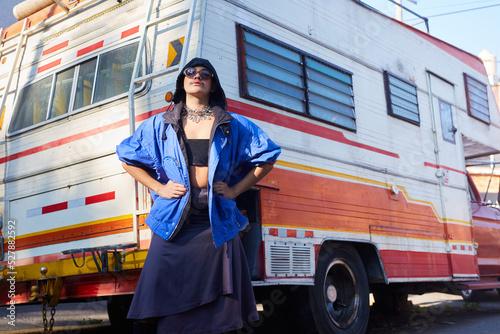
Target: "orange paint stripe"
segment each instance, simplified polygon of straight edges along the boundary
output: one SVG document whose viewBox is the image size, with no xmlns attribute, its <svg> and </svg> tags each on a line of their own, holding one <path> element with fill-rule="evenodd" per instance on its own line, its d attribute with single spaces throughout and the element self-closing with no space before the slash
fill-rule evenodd
<svg viewBox="0 0 500 334">
<path fill-rule="evenodd" d="M 304 221 L 308 222 L 307 229 L 342 232 L 406 237 L 407 238 L 439 241 L 444 240 L 444 225 L 437 216 L 430 205 L 410 202 L 400 191 L 395 200 L 389 197 L 389 189 L 381 187 L 328 178 L 294 171 L 279 169 L 274 169 L 264 180 L 272 179 L 274 183 L 279 185 L 279 191 L 267 188 L 261 188 L 262 210 L 262 220 L 263 226 L 273 226 L 269 233 L 273 235 L 278 235 L 278 227 L 291 229 L 304 228 Z M 465 238 L 471 226 L 453 225 L 453 233 Z"/>
<path fill-rule="evenodd" d="M 136 33 L 139 32 L 139 26 L 137 26 L 122 32 L 121 37 L 121 39 L 123 39 Z"/>
<path fill-rule="evenodd" d="M 37 74 L 52 68 L 56 66 L 60 65 L 62 60 L 60 59 L 59 59 L 45 65 L 39 67 L 37 71 Z"/>
<path fill-rule="evenodd" d="M 120 219 L 99 224 L 93 224 L 46 233 L 42 233 L 34 234 L 28 237 L 16 239 L 16 250 L 20 250 L 49 245 L 91 238 L 132 231 L 132 221 L 131 217 L 126 219 Z M 142 229 L 147 228 L 144 222 L 146 216 L 139 216 L 139 228 Z M 4 247 L 9 246 L 5 242 Z"/>
<path fill-rule="evenodd" d="M 54 46 L 43 51 L 42 56 L 44 56 L 57 51 L 69 45 L 69 40 L 66 41 L 61 43 Z"/>
<path fill-rule="evenodd" d="M 104 41 L 100 41 L 100 42 L 94 44 L 82 49 L 78 51 L 77 52 L 77 57 L 84 55 L 95 50 L 100 48 L 104 45 Z"/>
</svg>

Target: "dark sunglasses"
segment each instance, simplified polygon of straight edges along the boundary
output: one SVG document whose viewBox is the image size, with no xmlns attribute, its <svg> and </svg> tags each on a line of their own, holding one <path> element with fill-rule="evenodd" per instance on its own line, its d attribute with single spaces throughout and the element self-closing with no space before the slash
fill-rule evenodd
<svg viewBox="0 0 500 334">
<path fill-rule="evenodd" d="M 209 70 L 205 69 L 199 70 L 201 71 L 196 71 L 196 69 L 192 67 L 190 67 L 186 69 L 185 68 L 184 75 L 189 78 L 194 78 L 198 72 L 201 78 L 201 79 L 205 80 L 209 79 L 213 77 L 213 75 Z"/>
</svg>

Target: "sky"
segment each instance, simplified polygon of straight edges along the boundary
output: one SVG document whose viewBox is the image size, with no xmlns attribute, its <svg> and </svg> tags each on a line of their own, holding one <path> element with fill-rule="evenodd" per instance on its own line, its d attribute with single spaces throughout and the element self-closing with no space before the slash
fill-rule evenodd
<svg viewBox="0 0 500 334">
<path fill-rule="evenodd" d="M 484 48 L 500 59 L 500 0 L 402 0 L 403 5 L 422 16 L 428 17 L 431 35 L 435 36 L 477 56 Z M 0 0 L 0 27 L 6 27 L 15 22 L 12 12 L 14 5 L 23 1 L 15 0 Z M 394 18 L 395 5 L 387 0 L 362 0 L 367 4 Z M 423 30 L 425 27 L 423 23 L 418 24 L 414 16 L 406 11 L 403 15 L 403 21 L 409 24 L 417 24 L 415 27 Z M 322 0 L 332 2 L 336 0 Z M 487 7 L 480 9 L 475 8 Z"/>
<path fill-rule="evenodd" d="M 430 34 L 466 51 L 477 56 L 482 50 L 486 49 L 494 55 L 500 60 L 500 0 L 406 0 L 402 0 L 403 7 L 404 6 L 420 15 L 428 18 L 429 22 Z M 392 17 L 395 17 L 395 5 L 387 0 L 362 0 L 367 4 L 379 10 Z M 403 21 L 408 24 L 415 25 L 415 29 L 425 30 L 425 26 L 417 17 L 408 12 L 403 12 Z"/>
</svg>

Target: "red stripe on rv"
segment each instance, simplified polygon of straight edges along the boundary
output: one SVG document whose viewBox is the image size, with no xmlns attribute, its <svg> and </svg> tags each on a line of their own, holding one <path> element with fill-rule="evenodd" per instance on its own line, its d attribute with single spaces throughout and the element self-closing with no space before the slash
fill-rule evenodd
<svg viewBox="0 0 500 334">
<path fill-rule="evenodd" d="M 399 159 L 399 155 L 394 153 L 352 141 L 344 137 L 343 133 L 310 123 L 292 118 L 284 115 L 278 115 L 268 110 L 253 106 L 240 102 L 228 99 L 228 105 L 230 110 L 242 115 L 277 125 L 300 131 L 314 135 L 371 151 Z M 61 146 L 67 143 L 85 138 L 120 127 L 128 125 L 128 118 L 111 124 L 51 142 L 23 151 L 9 155 L 0 159 L 0 164 L 56 147 Z M 136 122 L 140 122 L 154 115 L 167 111 L 170 106 L 168 106 L 136 116 Z"/>
<path fill-rule="evenodd" d="M 277 114 L 268 110 L 257 107 L 240 102 L 228 99 L 228 109 L 244 116 L 291 129 L 306 133 L 338 142 L 363 149 L 371 151 L 392 157 L 399 158 L 398 154 L 360 143 L 347 139 L 342 132 L 334 130 L 288 116 Z"/>
<path fill-rule="evenodd" d="M 276 228 L 270 228 L 269 230 L 269 234 L 273 236 L 277 236 L 276 237 L 278 236 L 278 229 Z"/>
<path fill-rule="evenodd" d="M 139 26 L 137 26 L 122 32 L 121 37 L 121 39 L 123 39 L 136 33 L 139 32 Z"/>
<path fill-rule="evenodd" d="M 100 42 L 94 44 L 82 49 L 78 51 L 77 52 L 77 57 L 84 55 L 95 50 L 100 48 L 104 45 L 104 41 L 100 41 Z"/>
<path fill-rule="evenodd" d="M 66 210 L 68 207 L 68 202 L 61 202 L 63 203 L 59 203 L 43 207 L 42 208 L 42 214 L 46 214 L 58 211 Z"/>
<path fill-rule="evenodd" d="M 52 68 L 61 64 L 62 59 L 59 59 L 39 67 L 37 71 L 37 74 Z"/>
<path fill-rule="evenodd" d="M 44 56 L 57 51 L 69 45 L 69 40 L 66 41 L 61 43 L 54 46 L 43 51 L 42 56 Z"/>
<path fill-rule="evenodd" d="M 9 155 L 0 159 L 0 165 L 8 161 L 11 161 L 60 146 L 72 142 L 92 136 L 101 133 L 125 126 L 129 123 L 128 118 L 120 121 L 104 126 L 84 132 L 76 134 L 72 136 L 53 141 L 30 149 Z M 168 106 L 163 108 L 152 111 L 136 116 L 135 121 L 140 122 L 154 115 L 168 110 Z"/>
<path fill-rule="evenodd" d="M 90 196 L 85 198 L 85 205 L 89 205 L 92 204 L 107 201 L 116 199 L 115 198 L 115 192 L 113 191 L 114 192 L 110 192 L 98 195 Z"/>
<path fill-rule="evenodd" d="M 465 172 L 449 167 L 442 165 L 438 165 L 427 162 L 424 162 L 424 166 L 428 167 L 437 168 L 435 169 L 443 168 L 443 169 L 459 173 L 465 175 Z"/>
</svg>

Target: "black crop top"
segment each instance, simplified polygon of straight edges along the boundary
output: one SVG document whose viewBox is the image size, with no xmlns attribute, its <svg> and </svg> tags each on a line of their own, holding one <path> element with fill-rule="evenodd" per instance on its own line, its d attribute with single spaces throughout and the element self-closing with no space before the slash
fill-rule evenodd
<svg viewBox="0 0 500 334">
<path fill-rule="evenodd" d="M 186 148 L 188 161 L 188 165 L 197 166 L 208 166 L 208 157 L 209 143 L 209 139 L 186 139 Z"/>
</svg>

